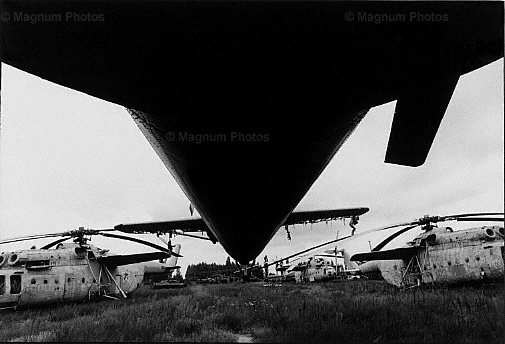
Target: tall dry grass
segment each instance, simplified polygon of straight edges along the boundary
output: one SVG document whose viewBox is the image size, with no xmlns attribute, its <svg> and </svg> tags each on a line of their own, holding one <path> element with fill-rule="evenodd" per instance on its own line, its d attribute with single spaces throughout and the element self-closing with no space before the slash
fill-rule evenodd
<svg viewBox="0 0 505 344">
<path fill-rule="evenodd" d="M 90 303 L 69 304 L 0 313 L 0 341 L 144 341 L 236 341 L 239 334 L 247 333 L 259 342 L 374 342 L 378 343 L 405 342 L 501 343 L 503 339 L 505 314 L 503 292 L 503 285 L 451 289 L 398 291 L 380 282 L 366 281 L 345 281 L 336 283 L 305 285 L 286 284 L 276 288 L 266 288 L 259 284 L 213 285 L 194 285 L 178 290 L 151 290 L 145 287 L 125 301 L 102 301 Z"/>
</svg>

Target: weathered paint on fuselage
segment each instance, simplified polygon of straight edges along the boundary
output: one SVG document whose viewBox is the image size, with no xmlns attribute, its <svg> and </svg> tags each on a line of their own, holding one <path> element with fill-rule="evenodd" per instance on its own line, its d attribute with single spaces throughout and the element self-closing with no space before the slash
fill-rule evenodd
<svg viewBox="0 0 505 344">
<path fill-rule="evenodd" d="M 0 308 L 11 308 L 21 306 L 52 303 L 59 302 L 87 300 L 104 294 L 111 295 L 116 295 L 120 293 L 117 287 L 110 279 L 108 275 L 96 258 L 104 252 L 90 245 L 88 250 L 80 250 L 78 244 L 60 244 L 58 248 L 45 250 L 26 250 L 4 253 L 4 261 L 0 268 Z M 134 292 L 142 282 L 144 270 L 142 266 L 132 264 L 118 267 L 109 270 L 116 282 L 126 294 Z M 19 258 L 18 262 L 12 265 L 10 257 L 16 254 Z"/>
<path fill-rule="evenodd" d="M 420 249 L 413 259 L 417 259 L 419 263 L 413 262 L 408 272 L 407 270 L 410 260 L 384 260 L 370 261 L 359 266 L 359 270 L 363 274 L 379 272 L 388 283 L 398 286 L 421 284 L 454 284 L 468 282 L 490 280 L 503 281 L 504 275 L 504 246 L 503 227 L 495 226 L 487 226 L 456 231 L 446 227 L 433 229 L 422 234 L 415 238 L 412 244 L 417 245 L 425 241 L 426 246 Z M 413 268 L 420 271 L 412 271 Z"/>
<path fill-rule="evenodd" d="M 305 268 L 302 270 L 294 271 L 295 275 L 294 276 L 296 283 L 305 282 L 320 282 L 330 280 L 336 277 L 339 266 L 336 266 L 334 260 L 325 259 L 321 257 L 311 257 L 308 261 L 297 266 Z"/>
<path fill-rule="evenodd" d="M 171 276 L 173 271 L 177 264 L 178 257 L 174 255 L 169 258 L 163 261 L 154 261 L 150 262 L 138 263 L 144 267 L 143 281 L 151 283 L 154 282 L 160 282 L 163 280 L 168 280 Z M 172 252 L 178 254 L 181 249 L 181 245 L 177 243 L 174 247 Z"/>
</svg>

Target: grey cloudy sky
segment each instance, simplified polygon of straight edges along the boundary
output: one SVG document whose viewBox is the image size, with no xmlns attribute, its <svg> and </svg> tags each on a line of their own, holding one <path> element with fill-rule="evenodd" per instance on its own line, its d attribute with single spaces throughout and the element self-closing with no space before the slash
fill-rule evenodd
<svg viewBox="0 0 505 344">
<path fill-rule="evenodd" d="M 2 63 L 2 85 L 0 155 L 0 238 L 64 231 L 81 226 L 92 228 L 108 228 L 120 223 L 169 220 L 189 217 L 188 200 L 123 107 L 53 84 Z M 370 212 L 362 217 L 358 228 L 363 230 L 422 216 L 426 214 L 443 215 L 472 211 L 503 211 L 504 177 L 503 59 L 461 77 L 426 162 L 422 167 L 416 168 L 385 164 L 384 159 L 395 103 L 389 103 L 372 109 L 299 204 L 296 210 L 309 210 L 364 206 L 370 207 Z M 282 227 L 261 255 L 267 254 L 271 260 L 334 238 L 338 229 L 341 236 L 349 233 L 349 228 L 338 222 L 330 225 L 297 226 L 291 230 L 292 242 L 287 241 Z M 174 241 L 182 244 L 182 267 L 202 261 L 224 263 L 228 254 L 220 246 L 178 236 Z M 95 245 L 120 253 L 135 253 L 151 250 L 139 245 L 97 237 L 92 240 Z M 341 245 L 353 252 L 368 249 L 368 240 L 377 243 L 385 232 L 349 241 Z M 40 245 L 48 241 L 39 241 L 1 246 L 1 251 L 27 248 L 33 244 Z M 399 245 L 417 233 L 411 233 L 397 239 L 392 245 Z M 155 243 L 157 238 L 145 236 Z"/>
</svg>

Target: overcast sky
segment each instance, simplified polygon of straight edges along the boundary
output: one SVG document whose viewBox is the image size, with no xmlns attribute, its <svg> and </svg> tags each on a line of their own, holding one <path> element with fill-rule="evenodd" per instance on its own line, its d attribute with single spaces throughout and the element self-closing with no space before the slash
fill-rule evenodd
<svg viewBox="0 0 505 344">
<path fill-rule="evenodd" d="M 34 234 L 58 232 L 83 226 L 91 228 L 109 228 L 120 223 L 169 220 L 189 217 L 188 200 L 123 107 L 53 84 L 2 63 L 0 162 L 0 239 Z M 504 156 L 503 59 L 460 78 L 427 160 L 423 167 L 415 168 L 385 164 L 384 159 L 395 103 L 390 103 L 371 109 L 368 114 L 299 204 L 296 210 L 312 210 L 363 206 L 370 207 L 370 212 L 362 216 L 357 230 L 363 230 L 423 216 L 455 214 L 460 212 L 503 211 L 504 187 Z M 334 238 L 338 229 L 340 237 L 349 233 L 348 225 L 337 222 L 330 225 L 297 226 L 291 230 L 292 242 L 287 241 L 285 232 L 282 227 L 261 255 L 260 262 L 266 253 L 271 260 Z M 188 264 L 204 261 L 224 263 L 227 255 L 220 245 L 177 236 L 174 241 L 182 244 L 180 264 L 184 271 Z M 95 237 L 91 243 L 123 254 L 150 251 L 147 247 L 127 242 Z M 353 239 L 339 245 L 353 252 L 368 250 L 368 240 L 376 244 L 386 233 Z M 33 244 L 40 246 L 50 240 L 38 240 L 33 242 L 3 245 L 0 251 L 29 248 Z M 400 237 L 390 245 L 398 246 L 414 236 L 415 232 Z M 161 243 L 153 236 L 142 236 L 154 242 Z"/>
</svg>

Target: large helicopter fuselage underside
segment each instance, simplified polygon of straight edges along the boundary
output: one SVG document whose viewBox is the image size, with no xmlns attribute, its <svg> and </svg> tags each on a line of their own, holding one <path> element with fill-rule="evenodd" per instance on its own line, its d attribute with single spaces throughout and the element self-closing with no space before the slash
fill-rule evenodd
<svg viewBox="0 0 505 344">
<path fill-rule="evenodd" d="M 2 61 L 53 82 L 126 107 L 146 137 L 213 233 L 231 256 L 242 263 L 247 263 L 258 255 L 371 107 L 398 100 L 386 157 L 387 162 L 412 166 L 420 166 L 425 160 L 459 76 L 503 57 L 503 6 L 499 3 L 473 4 L 382 3 L 253 2 L 73 1 L 51 1 L 2 2 L 2 12 L 9 12 L 12 18 L 20 13 L 60 13 L 61 20 L 32 23 L 21 20 L 2 22 Z M 77 20 L 79 14 L 92 14 L 85 22 Z"/>
</svg>

